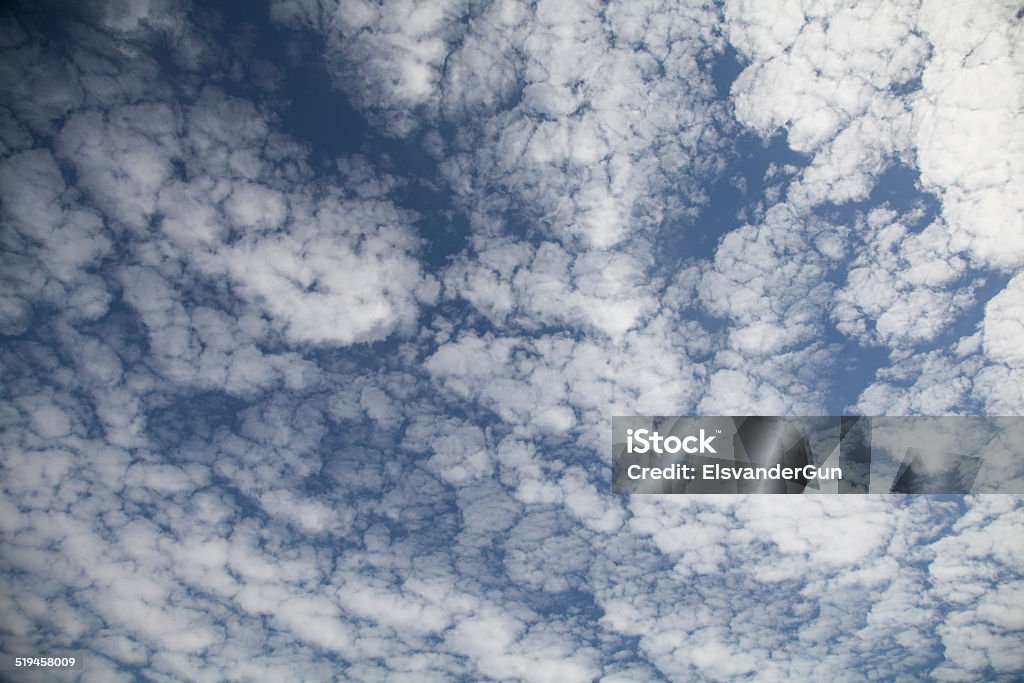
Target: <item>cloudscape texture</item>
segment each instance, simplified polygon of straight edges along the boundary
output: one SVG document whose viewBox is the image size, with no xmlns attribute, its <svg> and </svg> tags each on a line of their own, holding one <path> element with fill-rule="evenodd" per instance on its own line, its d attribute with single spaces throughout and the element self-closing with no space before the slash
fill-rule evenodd
<svg viewBox="0 0 1024 683">
<path fill-rule="evenodd" d="M 1016 496 L 617 496 L 610 491 L 612 415 L 1022 415 L 1024 400 L 1024 10 L 1008 0 L 814 0 L 638 1 L 290 0 L 215 3 L 180 0 L 23 1 L 0 7 L 0 652 L 26 654 L 81 653 L 82 670 L 32 675 L 2 672 L 12 680 L 187 681 L 1021 681 L 1024 670 L 1024 509 Z"/>
</svg>

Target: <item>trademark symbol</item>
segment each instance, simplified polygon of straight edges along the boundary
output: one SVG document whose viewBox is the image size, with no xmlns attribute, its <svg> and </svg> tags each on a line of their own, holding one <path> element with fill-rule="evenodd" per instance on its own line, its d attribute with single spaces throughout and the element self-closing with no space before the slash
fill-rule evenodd
<svg viewBox="0 0 1024 683">
<path fill-rule="evenodd" d="M 722 434 L 722 430 L 718 429 L 715 430 L 717 434 Z"/>
</svg>

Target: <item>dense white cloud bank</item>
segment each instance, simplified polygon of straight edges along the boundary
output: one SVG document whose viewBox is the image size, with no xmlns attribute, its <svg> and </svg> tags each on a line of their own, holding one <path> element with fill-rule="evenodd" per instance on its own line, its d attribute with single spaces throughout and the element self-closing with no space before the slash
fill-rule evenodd
<svg viewBox="0 0 1024 683">
<path fill-rule="evenodd" d="M 1024 173 L 1024 133 L 1021 86 L 1024 81 L 1024 58 L 1018 5 L 1008 2 L 983 3 L 977 6 L 960 4 L 950 7 L 938 2 L 923 3 L 918 21 L 919 31 L 931 46 L 932 55 L 921 77 L 922 89 L 914 98 L 914 139 L 922 186 L 940 196 L 956 249 L 970 253 L 977 261 L 1004 269 L 1021 267 L 1024 257 L 1024 201 L 1014 188 Z"/>
<path fill-rule="evenodd" d="M 794 680 L 1012 680 L 1019 678 L 1024 520 L 1017 498 L 619 497 L 608 492 L 610 415 L 619 414 L 813 414 L 839 408 L 833 371 L 852 356 L 882 368 L 856 380 L 853 409 L 871 414 L 1018 413 L 1024 403 L 1020 254 L 1020 21 L 1008 3 L 549 3 L 325 2 L 278 0 L 248 28 L 232 26 L 200 7 L 171 2 L 93 3 L 48 23 L 22 5 L 0 17 L 0 278 L 2 482 L 0 501 L 0 651 L 80 650 L 89 655 L 79 680 Z M 318 143 L 288 119 L 288 78 L 309 67 L 312 37 L 324 51 L 315 58 L 369 125 L 339 117 L 336 134 L 368 139 L 361 151 L 320 165 Z M 745 169 L 739 135 L 777 135 L 806 159 Z M 887 171 L 899 165 L 917 175 L 915 197 L 902 204 L 876 199 Z M 724 99 L 712 73 L 728 44 L 738 52 L 742 70 Z M 730 173 L 747 206 L 715 207 L 711 188 Z M 279 65 L 255 47 L 263 33 L 285 40 Z M 415 194 L 424 187 L 445 199 L 435 213 L 416 210 Z M 421 149 L 436 163 L 426 175 L 402 164 Z M 728 215 L 711 233 L 714 211 Z"/>
<path fill-rule="evenodd" d="M 901 359 L 948 331 L 958 316 L 977 305 L 974 293 L 981 280 L 966 268 L 1019 269 L 1018 246 L 1024 214 L 1012 188 L 1021 175 L 1020 97 L 1022 76 L 1018 8 L 1010 3 L 959 4 L 952 10 L 941 3 L 831 3 L 771 5 L 757 2 L 727 2 L 730 41 L 750 63 L 732 86 L 738 119 L 764 135 L 783 130 L 792 149 L 810 154 L 810 163 L 787 189 L 788 204 L 799 211 L 868 198 L 883 171 L 899 161 L 919 172 L 919 188 L 938 197 L 941 213 L 929 222 L 914 211 L 904 219 L 916 224 L 908 234 L 905 222 L 879 227 L 888 220 L 878 209 L 866 216 L 853 244 L 864 240 L 830 312 L 840 331 L 863 342 L 889 347 L 897 363 L 866 390 L 857 408 L 870 412 L 926 410 L 925 405 L 951 412 L 969 393 L 946 390 L 949 400 L 941 404 L 917 395 L 931 385 L 925 376 L 899 388 L 885 380 L 895 374 L 913 373 L 912 365 L 937 371 L 936 350 L 920 349 L 921 362 L 908 364 Z M 950 345 L 943 364 L 948 384 L 972 385 L 971 399 L 996 412 L 1020 412 L 1018 393 L 993 377 L 1016 377 L 1015 370 L 1007 366 L 993 335 L 1008 328 L 986 318 L 982 326 L 989 331 L 980 359 L 961 362 L 969 337 Z M 999 306 L 988 306 L 987 313 L 998 315 Z M 978 363 L 993 365 L 979 373 Z"/>
</svg>

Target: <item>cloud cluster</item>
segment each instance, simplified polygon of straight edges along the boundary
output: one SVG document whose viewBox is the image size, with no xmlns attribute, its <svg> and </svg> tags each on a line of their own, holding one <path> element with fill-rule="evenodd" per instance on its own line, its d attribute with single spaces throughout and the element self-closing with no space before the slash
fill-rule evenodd
<svg viewBox="0 0 1024 683">
<path fill-rule="evenodd" d="M 0 19 L 0 278 L 0 426 L 4 441 L 0 495 L 0 651 L 81 650 L 89 655 L 79 680 L 479 680 L 1013 680 L 1020 677 L 1022 508 L 1015 498 L 621 497 L 610 494 L 607 452 L 611 414 L 816 414 L 836 406 L 829 374 L 844 354 L 889 353 L 874 377 L 857 378 L 855 410 L 870 413 L 1017 413 L 1024 404 L 1018 245 L 1019 88 L 990 86 L 1019 80 L 1019 32 L 1008 4 L 943 11 L 940 3 L 565 3 L 276 0 L 251 31 L 320 42 L 322 65 L 368 126 L 339 134 L 365 137 L 364 153 L 316 164 L 317 143 L 287 121 L 288 99 L 277 91 L 304 54 L 295 43 L 277 63 L 210 11 L 179 2 L 91 3 L 50 22 L 21 4 Z M 919 197 L 887 203 L 875 194 L 885 170 L 899 166 L 918 171 Z M 766 141 L 783 131 L 791 156 L 756 166 L 735 134 L 742 130 Z M 728 177 L 746 202 L 715 223 L 709 188 Z M 713 77 L 728 41 L 743 63 L 727 99 Z M 428 178 L 402 163 L 425 150 L 433 161 Z"/>
<path fill-rule="evenodd" d="M 950 14 L 941 3 L 927 2 L 922 5 L 917 28 L 930 45 L 932 54 L 921 76 L 921 89 L 914 97 L 914 144 L 923 187 L 940 197 L 955 249 L 967 252 L 980 263 L 1004 269 L 1020 268 L 1024 253 L 1024 235 L 1021 228 L 1024 206 L 1014 187 L 1024 175 L 1024 135 L 1021 123 L 1022 48 L 1018 5 L 1008 2 L 994 2 L 975 7 L 960 7 Z"/>
<path fill-rule="evenodd" d="M 911 114 L 901 93 L 920 74 L 930 46 L 918 31 L 915 2 L 824 3 L 806 8 L 795 1 L 779 7 L 755 0 L 737 0 L 726 4 L 729 40 L 750 63 L 732 86 L 738 120 L 767 136 L 782 128 L 792 149 L 811 155 L 811 162 L 789 194 L 803 208 L 827 201 L 838 203 L 867 197 L 879 173 L 896 158 L 906 157 L 911 147 Z"/>
<path fill-rule="evenodd" d="M 843 288 L 836 293 L 832 314 L 840 331 L 869 343 L 879 343 L 895 349 L 932 340 L 974 303 L 972 287 L 955 287 L 967 272 L 965 258 L 950 249 L 950 236 L 940 222 L 912 232 L 903 222 L 914 224 L 915 215 L 911 214 L 901 221 L 895 212 L 880 207 L 869 213 L 856 228 L 865 245 L 847 265 L 848 273 Z"/>
<path fill-rule="evenodd" d="M 415 258 L 422 245 L 411 228 L 416 215 L 396 207 L 386 196 L 387 181 L 366 177 L 349 190 L 327 181 L 314 182 L 305 160 L 308 152 L 297 141 L 272 131 L 273 115 L 210 86 L 193 94 L 162 87 L 141 94 L 136 87 L 156 65 L 144 59 L 126 69 L 115 54 L 106 54 L 105 70 L 122 69 L 127 86 L 105 93 L 87 79 L 69 75 L 58 83 L 66 91 L 89 91 L 93 105 L 77 109 L 69 97 L 58 101 L 66 107 L 40 123 L 34 98 L 10 99 L 24 126 L 55 138 L 54 148 L 34 147 L 5 157 L 0 179 L 6 219 L 12 230 L 11 266 L 4 271 L 13 281 L 4 302 L 4 326 L 12 332 L 24 330 L 35 302 L 68 310 L 70 316 L 95 318 L 105 313 L 113 299 L 133 306 L 149 333 L 156 357 L 165 359 L 170 377 L 183 380 L 192 372 L 219 386 L 239 387 L 260 379 L 230 380 L 233 374 L 270 373 L 278 361 L 258 350 L 256 345 L 276 342 L 343 345 L 385 338 L 399 329 L 408 331 L 417 318 L 420 304 L 436 298 L 437 285 Z M 237 302 L 228 307 L 192 299 L 181 283 L 218 289 Z M 13 52 L 14 61 L 29 73 L 49 69 L 46 52 L 26 49 Z M 109 44 L 94 36 L 88 46 L 113 52 Z M 144 100 L 123 105 L 124 97 Z M 60 117 L 59 129 L 48 122 Z"/>
<path fill-rule="evenodd" d="M 990 579 L 969 570 L 1013 566 L 1020 544 L 1004 551 L 991 547 L 995 524 L 1013 526 L 1018 504 L 995 505 L 983 497 L 968 499 L 962 517 L 953 504 L 922 498 L 896 503 L 881 498 L 852 501 L 813 497 L 796 506 L 781 506 L 771 499 L 754 497 L 746 500 L 724 497 L 709 503 L 643 496 L 633 507 L 632 527 L 659 550 L 660 571 L 654 570 L 653 557 L 633 551 L 644 571 L 608 562 L 605 569 L 621 578 L 607 589 L 604 624 L 639 638 L 641 648 L 668 677 L 701 680 L 734 680 L 754 675 L 767 681 L 840 676 L 840 680 L 860 680 L 865 676 L 966 680 L 979 677 L 1007 680 L 1019 666 L 1001 640 L 1021 628 L 998 613 L 984 608 L 985 617 L 977 618 Z M 972 644 L 972 634 L 987 633 Z M 951 657 L 950 647 L 964 648 Z"/>
<path fill-rule="evenodd" d="M 273 16 L 290 25 L 313 26 L 325 36 L 327 58 L 341 87 L 371 115 L 380 114 L 388 131 L 405 137 L 427 124 L 458 127 L 443 167 L 453 189 L 473 208 L 487 196 L 508 196 L 526 220 L 564 241 L 600 248 L 612 247 L 640 228 L 655 228 L 667 217 L 691 209 L 703 199 L 693 180 L 719 168 L 717 120 L 723 115 L 708 75 L 700 66 L 719 40 L 710 29 L 717 17 L 711 8 L 652 5 L 542 2 L 532 6 L 510 1 L 469 7 L 463 3 L 385 3 L 380 5 L 282 0 L 273 4 Z M 436 152 L 448 152 L 435 131 L 427 136 Z M 664 192 L 672 187 L 678 207 L 664 201 Z"/>
<path fill-rule="evenodd" d="M 874 207 L 860 220 L 845 286 L 839 289 L 830 312 L 838 331 L 863 343 L 887 346 L 895 362 L 862 395 L 859 409 L 907 411 L 938 405 L 952 411 L 960 386 L 975 384 L 973 399 L 988 408 L 1016 412 L 1011 368 L 991 341 L 980 352 L 997 351 L 977 378 L 977 362 L 959 363 L 970 334 L 941 350 L 929 346 L 957 320 L 985 304 L 974 299 L 981 279 L 972 269 L 1015 268 L 1021 210 L 1016 200 L 1004 194 L 1020 175 L 1017 91 L 1010 83 L 1020 82 L 1018 17 L 1010 3 L 991 3 L 982 8 L 964 7 L 955 20 L 936 3 L 826 3 L 809 7 L 789 2 L 782 9 L 759 2 L 736 1 L 725 6 L 729 40 L 749 63 L 732 86 L 737 118 L 764 136 L 783 131 L 791 148 L 809 155 L 809 163 L 784 190 L 788 205 L 802 215 L 855 202 L 868 202 L 884 171 L 904 164 L 918 173 L 918 189 L 933 194 L 940 203 L 937 217 L 916 208 L 899 218 L 891 207 Z M 917 389 L 938 385 L 923 375 L 900 388 L 887 381 L 913 367 L 937 369 L 935 358 L 948 368 L 944 403 L 922 398 Z M 1002 323 L 985 319 L 982 327 L 995 331 Z M 999 304 L 984 309 L 998 316 Z"/>
</svg>

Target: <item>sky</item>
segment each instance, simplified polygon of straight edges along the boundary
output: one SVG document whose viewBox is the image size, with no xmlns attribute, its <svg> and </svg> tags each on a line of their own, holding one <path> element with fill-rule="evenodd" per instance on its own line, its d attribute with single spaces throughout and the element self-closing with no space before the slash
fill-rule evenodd
<svg viewBox="0 0 1024 683">
<path fill-rule="evenodd" d="M 1018 496 L 625 496 L 611 493 L 612 415 L 1024 415 L 1024 8 L 1001 0 L 726 0 L 722 3 L 410 0 L 266 0 L 213 3 L 178 0 L 41 0 L 0 6 L 0 651 L 28 656 L 80 652 L 82 669 L 9 680 L 200 681 L 1019 681 L 1024 673 L 1024 509 Z"/>
</svg>

